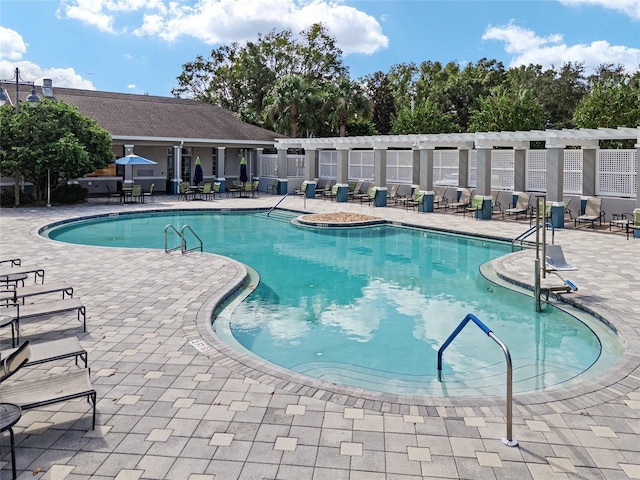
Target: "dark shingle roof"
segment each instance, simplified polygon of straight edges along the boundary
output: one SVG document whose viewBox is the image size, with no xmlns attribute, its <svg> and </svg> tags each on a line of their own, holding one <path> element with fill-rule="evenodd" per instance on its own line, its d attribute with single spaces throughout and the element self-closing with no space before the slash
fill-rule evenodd
<svg viewBox="0 0 640 480">
<path fill-rule="evenodd" d="M 276 138 L 283 138 L 280 134 L 240 121 L 234 114 L 220 107 L 192 100 L 176 98 L 104 92 L 54 87 L 54 98 L 77 107 L 80 113 L 96 120 L 99 125 L 115 137 L 140 137 L 250 141 L 272 141 Z"/>
</svg>

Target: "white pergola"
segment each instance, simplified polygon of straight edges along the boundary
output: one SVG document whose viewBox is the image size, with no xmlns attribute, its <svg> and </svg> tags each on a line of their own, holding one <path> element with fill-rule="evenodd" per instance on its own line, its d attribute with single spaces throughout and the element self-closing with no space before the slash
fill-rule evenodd
<svg viewBox="0 0 640 480">
<path fill-rule="evenodd" d="M 346 188 L 348 180 L 348 165 L 349 151 L 355 149 L 371 149 L 374 155 L 374 183 L 380 194 L 376 201 L 377 206 L 386 206 L 386 150 L 411 149 L 413 153 L 413 182 L 425 195 L 424 212 L 433 211 L 433 151 L 437 148 L 457 149 L 459 153 L 461 186 L 467 183 L 467 169 L 470 150 L 477 150 L 477 181 L 476 194 L 483 196 L 485 217 L 491 218 L 491 150 L 495 148 L 513 148 L 516 152 L 516 170 L 524 171 L 525 152 L 530 149 L 531 142 L 544 142 L 547 154 L 547 198 L 552 204 L 552 221 L 556 227 L 562 227 L 564 222 L 563 183 L 564 149 L 579 147 L 585 150 L 584 162 L 595 165 L 595 152 L 602 140 L 634 140 L 638 152 L 636 161 L 640 164 L 640 126 L 633 128 L 624 127 L 614 128 L 545 130 L 431 134 L 386 135 L 324 138 L 289 138 L 276 140 L 279 171 L 286 171 L 286 153 L 289 148 L 304 149 L 306 157 L 305 168 L 305 178 L 308 184 L 315 185 L 316 171 L 316 155 L 319 150 L 334 150 L 338 152 L 337 181 L 340 188 Z M 640 211 L 640 176 L 638 177 L 635 211 Z"/>
</svg>

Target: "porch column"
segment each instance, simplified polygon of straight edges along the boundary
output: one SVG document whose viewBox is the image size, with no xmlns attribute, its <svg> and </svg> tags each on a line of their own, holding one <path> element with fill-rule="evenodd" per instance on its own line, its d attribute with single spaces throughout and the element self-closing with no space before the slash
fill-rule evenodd
<svg viewBox="0 0 640 480">
<path fill-rule="evenodd" d="M 475 211 L 476 218 L 485 219 L 491 219 L 492 214 L 491 173 L 492 148 L 477 148 L 477 169 L 476 176 L 477 180 L 476 184 L 476 195 L 482 196 L 483 200 L 482 207 L 482 211 Z"/>
<path fill-rule="evenodd" d="M 171 180 L 171 189 L 170 193 L 174 195 L 179 194 L 179 184 L 181 181 L 181 166 L 182 146 L 174 146 L 173 159 L 173 177 Z"/>
<path fill-rule="evenodd" d="M 374 185 L 376 189 L 376 193 L 374 201 L 374 205 L 377 207 L 382 207 L 386 206 L 387 189 L 386 184 L 387 148 L 375 147 L 375 145 L 373 150 L 374 156 Z"/>
<path fill-rule="evenodd" d="M 336 183 L 338 186 L 338 190 L 336 200 L 338 202 L 348 202 L 348 178 L 349 156 L 349 149 L 337 149 L 337 176 Z"/>
<path fill-rule="evenodd" d="M 418 150 L 414 150 L 414 176 L 415 172 L 416 157 L 418 157 L 418 180 L 419 190 L 425 192 L 423 204 L 418 206 L 418 211 L 433 212 L 434 195 L 433 186 L 434 147 L 422 147 Z"/>
<path fill-rule="evenodd" d="M 317 151 L 315 148 L 311 148 L 305 147 L 305 181 L 307 182 L 307 186 L 305 192 L 306 194 L 306 198 L 315 198 L 316 183 L 317 171 Z"/>
<path fill-rule="evenodd" d="M 285 148 L 278 148 L 277 151 L 276 176 L 279 181 L 278 189 L 278 193 L 283 195 L 288 192 L 288 186 L 287 149 Z"/>
<path fill-rule="evenodd" d="M 582 166 L 583 170 L 582 187 L 582 195 L 589 196 L 595 196 L 596 192 L 596 158 L 597 148 L 582 148 Z"/>
<path fill-rule="evenodd" d="M 564 211 L 563 188 L 564 154 L 564 147 L 547 147 L 546 175 L 547 195 L 547 201 L 552 202 L 551 211 L 551 223 L 556 228 L 564 228 Z"/>
<path fill-rule="evenodd" d="M 523 149 L 516 148 L 514 151 L 514 175 L 513 190 L 516 192 L 526 192 L 526 160 L 527 150 Z"/>
<path fill-rule="evenodd" d="M 226 192 L 226 160 L 225 153 L 226 147 L 217 147 L 218 169 L 218 174 L 217 179 L 220 183 L 220 193 Z"/>
</svg>

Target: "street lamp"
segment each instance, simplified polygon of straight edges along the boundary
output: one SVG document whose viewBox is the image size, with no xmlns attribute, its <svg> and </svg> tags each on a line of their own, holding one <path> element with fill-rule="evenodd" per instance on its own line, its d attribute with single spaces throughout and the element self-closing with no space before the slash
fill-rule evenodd
<svg viewBox="0 0 640 480">
<path fill-rule="evenodd" d="M 0 79 L 0 106 L 5 105 L 7 102 L 12 104 L 11 99 L 6 89 L 1 86 L 3 83 L 10 84 L 15 83 L 15 114 L 19 113 L 20 104 L 19 93 L 19 89 L 20 85 L 28 85 L 32 86 L 31 94 L 27 98 L 27 102 L 32 105 L 40 102 L 40 98 L 36 93 L 34 81 L 23 81 L 20 76 L 20 71 L 18 67 L 15 68 L 14 78 L 10 79 Z M 20 202 L 20 173 L 17 171 L 14 172 L 15 190 L 15 207 L 19 206 Z M 48 197 L 47 201 L 48 207 L 50 202 Z"/>
</svg>

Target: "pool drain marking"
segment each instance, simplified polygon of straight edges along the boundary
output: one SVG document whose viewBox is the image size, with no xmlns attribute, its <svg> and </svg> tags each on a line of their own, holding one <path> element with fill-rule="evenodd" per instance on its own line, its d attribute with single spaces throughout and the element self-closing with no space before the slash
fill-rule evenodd
<svg viewBox="0 0 640 480">
<path fill-rule="evenodd" d="M 201 339 L 197 338 L 199 339 L 194 339 L 189 341 L 189 345 L 190 343 L 194 348 L 200 352 L 206 351 L 212 349 L 212 347 L 206 343 Z"/>
</svg>

